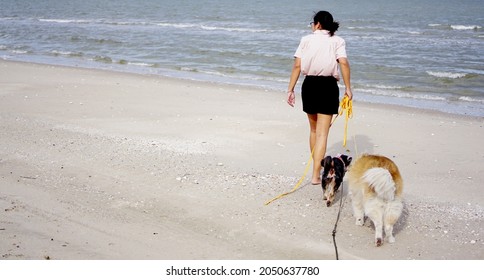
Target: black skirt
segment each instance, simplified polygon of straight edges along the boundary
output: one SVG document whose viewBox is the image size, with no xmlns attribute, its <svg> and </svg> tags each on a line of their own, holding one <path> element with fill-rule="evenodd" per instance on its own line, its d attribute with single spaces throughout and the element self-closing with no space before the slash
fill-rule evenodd
<svg viewBox="0 0 484 280">
<path fill-rule="evenodd" d="M 306 76 L 303 82 L 301 92 L 303 108 L 303 111 L 309 114 L 318 114 L 316 113 L 331 115 L 338 113 L 339 103 L 339 89 L 337 81 L 333 76 Z"/>
</svg>

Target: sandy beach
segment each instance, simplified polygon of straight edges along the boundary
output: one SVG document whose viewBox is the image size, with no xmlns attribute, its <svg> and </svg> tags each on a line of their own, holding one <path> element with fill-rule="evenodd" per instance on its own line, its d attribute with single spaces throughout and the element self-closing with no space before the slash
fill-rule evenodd
<svg viewBox="0 0 484 280">
<path fill-rule="evenodd" d="M 335 259 L 332 232 L 338 211 L 339 195 L 335 205 L 327 209 L 322 199 L 322 187 L 310 185 L 307 178 L 297 191 L 266 206 L 264 202 L 293 188 L 302 175 L 309 156 L 307 119 L 301 108 L 299 95 L 295 109 L 285 104 L 285 93 L 225 85 L 115 72 L 24 63 L 0 60 L 0 259 L 35 260 L 105 260 L 168 260 Z M 359 103 L 356 89 L 353 118 L 349 122 L 347 148 L 342 147 L 344 118 L 337 119 L 329 136 L 328 154 L 346 153 L 354 157 L 362 153 L 383 154 L 396 162 L 404 178 L 404 213 L 395 228 L 396 243 L 375 247 L 373 241 L 374 231 L 370 221 L 360 228 L 354 224 L 347 186 L 343 187 L 343 205 L 336 238 L 340 259 L 408 260 L 484 260 L 484 197 L 483 193 L 484 131 L 482 119 L 398 107 Z"/>
</svg>

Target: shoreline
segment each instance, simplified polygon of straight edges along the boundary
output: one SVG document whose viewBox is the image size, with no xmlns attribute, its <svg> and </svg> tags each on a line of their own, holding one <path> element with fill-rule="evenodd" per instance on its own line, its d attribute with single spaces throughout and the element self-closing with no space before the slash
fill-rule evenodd
<svg viewBox="0 0 484 280">
<path fill-rule="evenodd" d="M 322 194 L 320 186 L 310 186 L 307 179 L 298 191 L 267 206 L 264 202 L 292 188 L 300 178 L 307 160 L 307 121 L 298 101 L 294 110 L 285 103 L 285 94 L 240 86 L 224 85 L 131 73 L 0 60 L 0 188 L 0 209 L 6 213 L 1 219 L 0 257 L 7 259 L 142 259 L 335 259 L 331 235 L 338 207 L 326 208 L 321 199 Z M 396 227 L 396 243 L 374 248 L 372 226 L 368 221 L 363 228 L 354 226 L 349 199 L 344 189 L 344 206 L 338 229 L 338 245 L 341 259 L 484 259 L 484 202 L 479 195 L 484 176 L 481 171 L 484 151 L 479 141 L 484 138 L 482 118 L 392 106 L 357 103 L 349 127 L 347 148 L 342 147 L 343 121 L 337 120 L 328 140 L 328 154 L 343 152 L 355 156 L 364 152 L 387 155 L 396 162 L 404 176 L 404 214 Z"/>
<path fill-rule="evenodd" d="M 173 76 L 155 73 L 128 71 L 117 69 L 99 68 L 79 66 L 74 66 L 58 64 L 52 64 L 36 62 L 0 58 L 0 61 L 38 65 L 40 66 L 63 67 L 71 69 L 83 69 L 87 70 L 111 72 L 123 74 L 128 74 L 153 77 L 154 78 L 158 77 L 162 79 L 175 80 L 182 81 L 205 84 L 223 87 L 229 87 L 267 92 L 268 93 L 281 93 L 285 99 L 285 90 L 276 90 L 267 85 L 261 86 L 245 84 L 241 84 L 219 81 L 214 81 L 209 78 L 204 79 L 190 78 L 190 74 L 185 73 L 185 75 Z M 484 116 L 469 115 L 461 113 L 449 112 L 428 108 L 420 108 L 408 105 L 374 102 L 359 100 L 357 94 L 355 97 L 355 101 L 364 106 L 375 106 L 395 108 L 399 110 L 412 110 L 438 114 L 451 115 L 451 116 L 468 118 L 473 119 L 484 119 Z M 297 85 L 296 86 L 299 90 L 300 95 L 300 84 L 302 83 L 303 77 L 301 76 Z M 397 101 L 400 98 L 392 97 L 386 97 Z"/>
</svg>

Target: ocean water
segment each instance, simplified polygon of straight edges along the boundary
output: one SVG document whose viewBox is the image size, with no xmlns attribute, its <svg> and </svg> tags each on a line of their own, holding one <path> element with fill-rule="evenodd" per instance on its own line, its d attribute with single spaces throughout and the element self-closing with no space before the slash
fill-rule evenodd
<svg viewBox="0 0 484 280">
<path fill-rule="evenodd" d="M 255 86 L 285 94 L 295 51 L 301 37 L 311 32 L 309 24 L 314 13 L 319 10 L 329 10 L 340 24 L 337 34 L 346 40 L 348 57 L 352 68 L 352 82 L 355 99 L 374 103 L 393 104 L 473 116 L 484 117 L 484 6 L 481 0 L 359 0 L 317 1 L 269 0 L 75 0 L 0 0 L 0 58 L 14 60 L 152 74 L 221 83 Z"/>
</svg>

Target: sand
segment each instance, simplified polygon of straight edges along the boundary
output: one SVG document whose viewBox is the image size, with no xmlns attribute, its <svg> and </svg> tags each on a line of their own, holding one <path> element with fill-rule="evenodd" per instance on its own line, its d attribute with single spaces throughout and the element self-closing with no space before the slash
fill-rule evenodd
<svg viewBox="0 0 484 280">
<path fill-rule="evenodd" d="M 302 175 L 309 157 L 307 120 L 297 95 L 296 108 L 291 108 L 285 102 L 285 93 L 244 87 L 173 79 L 164 77 L 24 63 L 0 60 L 0 259 L 36 260 L 270 260 L 335 259 L 332 232 L 338 211 L 339 194 L 335 206 L 325 207 L 320 186 L 311 186 L 307 177 L 297 191 L 266 206 L 264 202 L 293 188 Z M 483 118 L 466 117 L 413 109 L 361 103 L 355 89 L 354 116 L 349 122 L 347 148 L 342 147 L 344 118 L 337 119 L 330 132 L 328 154 L 344 153 L 354 156 L 365 152 L 386 155 L 398 164 L 404 179 L 404 212 L 395 229 L 396 243 L 374 247 L 372 222 L 360 228 L 354 224 L 346 185 L 343 185 L 343 203 L 336 238 L 340 259 L 413 260 L 484 260 L 484 196 L 482 190 L 484 179 Z"/>
</svg>

